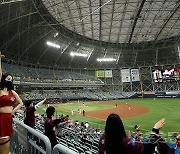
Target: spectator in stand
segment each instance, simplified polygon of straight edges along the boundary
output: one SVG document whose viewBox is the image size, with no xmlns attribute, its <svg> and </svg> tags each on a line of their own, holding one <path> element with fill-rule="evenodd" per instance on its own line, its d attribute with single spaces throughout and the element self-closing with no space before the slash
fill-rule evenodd
<svg viewBox="0 0 180 154">
<path fill-rule="evenodd" d="M 134 127 L 136 131 L 135 138 L 136 141 L 141 141 L 141 135 L 140 126 L 136 125 L 134 126 L 136 127 Z"/>
<path fill-rule="evenodd" d="M 75 122 L 75 127 L 79 127 L 79 121 L 77 119 Z"/>
<path fill-rule="evenodd" d="M 40 102 L 33 106 L 33 105 L 32 101 L 27 101 L 25 104 L 26 109 L 25 110 L 25 114 L 24 123 L 29 126 L 33 128 L 35 125 L 35 112 L 39 106 L 40 107 L 46 100 L 46 97 L 44 100 L 40 101 Z"/>
<path fill-rule="evenodd" d="M 87 123 L 86 121 L 84 125 L 87 130 L 89 126 L 89 125 L 88 121 Z"/>
<path fill-rule="evenodd" d="M 175 149 L 180 148 L 180 136 L 179 134 L 176 138 L 176 145 Z"/>
<path fill-rule="evenodd" d="M 100 129 L 96 129 L 95 132 L 95 134 L 101 134 L 101 130 Z"/>
<path fill-rule="evenodd" d="M 44 124 L 45 130 L 45 134 L 50 140 L 52 148 L 57 144 L 57 141 L 55 132 L 54 128 L 55 130 L 55 126 L 56 126 L 60 123 L 67 121 L 68 121 L 68 116 L 63 117 L 59 119 L 54 119 L 52 118 L 55 112 L 55 108 L 53 106 L 49 106 L 46 110 L 47 118 L 45 118 L 45 122 Z"/>
<path fill-rule="evenodd" d="M 180 154 L 180 136 L 179 134 L 176 138 L 176 144 L 175 151 L 176 149 L 175 153 L 177 154 Z"/>
<path fill-rule="evenodd" d="M 13 114 L 19 109 L 22 107 L 23 103 L 19 96 L 13 89 L 14 89 L 13 82 L 13 77 L 10 73 L 2 74 L 1 62 L 1 58 L 5 57 L 5 56 L 1 54 L 1 51 L 0 53 L 0 154 L 8 154 L 10 150 L 10 137 L 11 137 L 13 132 L 12 121 L 12 114 Z"/>
<path fill-rule="evenodd" d="M 90 139 L 88 138 L 87 134 L 83 134 L 82 139 L 81 137 L 81 141 L 86 142 Z"/>
<path fill-rule="evenodd" d="M 85 128 L 83 127 L 85 127 L 84 122 L 81 122 L 81 127 Z"/>
<path fill-rule="evenodd" d="M 153 141 L 153 143 L 151 142 L 145 143 L 141 142 L 137 142 L 128 138 L 126 135 L 125 131 L 124 126 L 120 118 L 117 114 L 110 114 L 107 119 L 105 129 L 105 134 L 100 138 L 99 145 L 99 154 L 145 154 L 153 154 L 155 149 L 156 144 L 154 143 L 158 142 L 158 144 L 160 147 L 160 153 L 163 154 L 174 154 L 173 150 L 169 148 L 167 144 L 164 141 L 158 134 L 159 133 L 159 129 L 162 128 L 165 123 L 165 119 L 162 119 L 157 122 L 154 126 L 150 137 Z"/>
</svg>

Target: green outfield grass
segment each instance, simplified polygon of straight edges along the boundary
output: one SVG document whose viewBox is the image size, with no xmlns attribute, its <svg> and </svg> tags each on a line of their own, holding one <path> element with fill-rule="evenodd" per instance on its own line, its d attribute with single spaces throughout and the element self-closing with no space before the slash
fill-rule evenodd
<svg viewBox="0 0 180 154">
<path fill-rule="evenodd" d="M 166 118 L 166 124 L 161 130 L 162 135 L 166 138 L 168 137 L 168 133 L 173 132 L 179 132 L 180 134 L 180 99 L 175 98 L 173 99 L 165 99 L 161 98 L 163 99 L 137 99 L 121 100 L 111 101 L 109 101 L 114 103 L 112 104 L 119 103 L 125 103 L 141 105 L 150 108 L 150 112 L 142 116 L 139 116 L 130 118 L 126 118 L 122 119 L 126 130 L 134 130 L 133 128 L 135 124 L 141 125 L 141 129 L 144 134 L 148 132 L 148 134 L 151 130 L 156 121 L 157 121 L 163 117 Z M 90 118 L 84 117 L 78 114 L 71 116 L 70 112 L 72 108 L 75 111 L 77 111 L 78 107 L 84 105 L 81 103 L 69 103 L 65 104 L 58 104 L 52 105 L 57 107 L 57 115 L 62 114 L 69 114 L 71 119 L 75 120 L 84 121 L 82 122 L 88 121 L 92 126 L 104 129 L 105 121 L 101 120 L 92 119 Z M 86 112 L 90 111 L 108 109 L 116 107 L 114 105 L 110 106 L 106 105 L 102 105 L 97 103 L 91 102 L 87 102 L 86 101 L 85 106 L 89 106 L 84 108 Z M 38 109 L 39 114 L 40 113 L 44 113 L 45 112 L 44 107 L 42 107 Z"/>
</svg>

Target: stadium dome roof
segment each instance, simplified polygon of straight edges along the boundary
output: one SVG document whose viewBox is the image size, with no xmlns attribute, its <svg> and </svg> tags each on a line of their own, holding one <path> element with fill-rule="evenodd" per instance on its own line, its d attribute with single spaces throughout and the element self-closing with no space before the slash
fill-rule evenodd
<svg viewBox="0 0 180 154">
<path fill-rule="evenodd" d="M 62 25 L 66 28 L 85 37 L 90 38 L 96 40 L 114 43 L 134 43 L 148 41 L 152 41 L 164 39 L 174 36 L 177 36 L 179 33 L 180 22 L 179 17 L 180 17 L 179 6 L 179 1 L 175 0 L 111 0 L 55 0 L 42 0 L 42 2 L 52 16 L 57 20 L 58 24 Z"/>
<path fill-rule="evenodd" d="M 89 0 L 30 0 L 0 0 L 0 48 L 6 56 L 7 61 L 12 61 L 34 65 L 40 64 L 60 67 L 97 68 L 111 68 L 135 66 L 160 65 L 167 64 L 179 64 L 180 60 L 180 1 L 176 0 Z M 115 59 L 115 62 L 107 63 L 102 61 L 98 63 L 97 58 L 108 58 Z M 81 55 L 81 57 L 71 55 Z"/>
</svg>

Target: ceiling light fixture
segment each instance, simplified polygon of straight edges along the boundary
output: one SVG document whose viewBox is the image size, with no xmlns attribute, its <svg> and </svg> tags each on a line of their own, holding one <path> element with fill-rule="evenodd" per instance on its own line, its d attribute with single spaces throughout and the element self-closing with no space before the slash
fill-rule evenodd
<svg viewBox="0 0 180 154">
<path fill-rule="evenodd" d="M 57 31 L 54 35 L 55 39 L 59 34 Z"/>
<path fill-rule="evenodd" d="M 111 58 L 97 58 L 97 61 L 100 62 L 110 62 L 117 61 L 117 59 Z"/>
<path fill-rule="evenodd" d="M 51 46 L 55 48 L 60 48 L 60 45 L 47 41 L 46 44 L 49 46 Z"/>
<path fill-rule="evenodd" d="M 83 57 L 87 57 L 89 55 L 81 53 L 71 52 L 70 55 L 74 57 L 75 56 Z"/>
</svg>

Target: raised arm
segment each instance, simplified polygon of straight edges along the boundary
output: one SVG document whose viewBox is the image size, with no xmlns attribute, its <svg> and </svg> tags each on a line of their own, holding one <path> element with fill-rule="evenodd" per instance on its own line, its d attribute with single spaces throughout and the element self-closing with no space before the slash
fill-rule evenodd
<svg viewBox="0 0 180 154">
<path fill-rule="evenodd" d="M 155 124 L 153 128 L 154 129 L 158 130 L 162 128 L 165 124 L 165 118 L 163 118 L 156 123 Z M 159 133 L 159 132 L 158 131 L 158 133 Z"/>
<path fill-rule="evenodd" d="M 12 113 L 14 113 L 22 107 L 23 103 L 21 99 L 17 93 L 13 90 L 12 91 L 16 98 L 16 104 L 15 108 L 14 108 Z"/>
<path fill-rule="evenodd" d="M 153 127 L 151 134 L 150 133 L 149 143 L 144 144 L 144 152 L 145 154 L 148 153 L 146 154 L 150 153 L 154 153 L 155 147 L 158 145 L 156 144 L 161 142 L 159 141 L 164 141 L 161 137 L 160 135 L 159 137 L 159 129 L 161 129 L 165 124 L 165 118 L 162 118 L 162 119 L 155 123 L 155 125 Z M 168 151 L 168 148 L 167 149 Z"/>
<path fill-rule="evenodd" d="M 2 78 L 2 70 L 1 63 L 1 59 L 5 57 L 5 56 L 1 54 L 1 51 L 0 54 L 0 82 Z"/>
<path fill-rule="evenodd" d="M 42 105 L 46 100 L 46 98 L 43 98 L 45 99 L 41 101 L 35 105 L 35 109 L 36 109 Z"/>
</svg>

